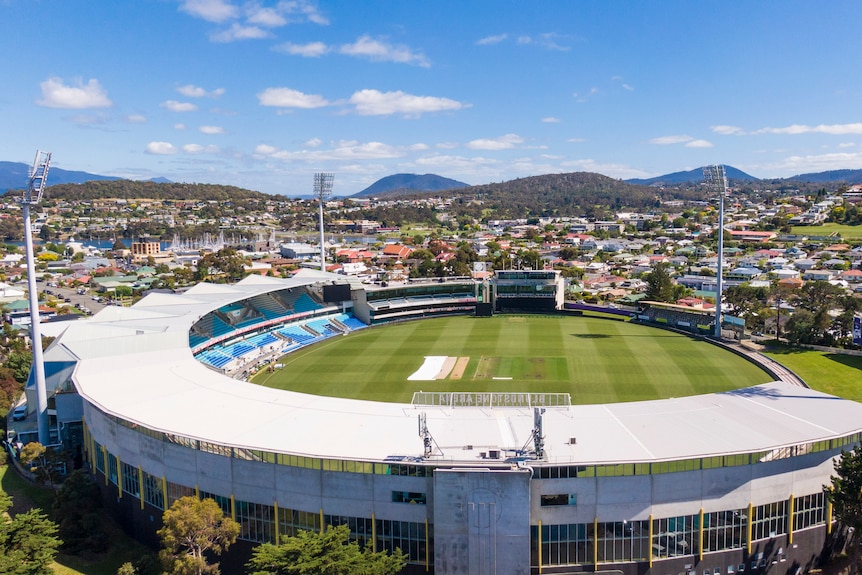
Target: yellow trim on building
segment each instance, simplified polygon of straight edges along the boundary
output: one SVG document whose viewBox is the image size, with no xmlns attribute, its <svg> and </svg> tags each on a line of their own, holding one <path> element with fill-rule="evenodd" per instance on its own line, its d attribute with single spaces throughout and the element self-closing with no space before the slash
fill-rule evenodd
<svg viewBox="0 0 862 575">
<path fill-rule="evenodd" d="M 793 544 L 793 537 L 795 528 L 794 523 L 795 499 L 793 494 L 791 493 L 789 497 L 788 506 L 787 531 L 787 541 L 788 545 Z"/>
<path fill-rule="evenodd" d="M 746 527 L 747 553 L 750 555 L 752 551 L 752 540 L 753 518 L 753 504 L 750 502 L 748 506 L 747 522 Z"/>
</svg>

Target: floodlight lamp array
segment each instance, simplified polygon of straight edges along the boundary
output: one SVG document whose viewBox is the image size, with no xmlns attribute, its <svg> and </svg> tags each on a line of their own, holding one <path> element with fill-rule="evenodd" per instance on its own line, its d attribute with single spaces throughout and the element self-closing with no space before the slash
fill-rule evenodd
<svg viewBox="0 0 862 575">
<path fill-rule="evenodd" d="M 51 157 L 51 153 L 47 152 L 37 151 L 33 165 L 29 170 L 27 187 L 20 202 L 30 205 L 38 204 L 42 198 L 46 184 Z"/>
</svg>

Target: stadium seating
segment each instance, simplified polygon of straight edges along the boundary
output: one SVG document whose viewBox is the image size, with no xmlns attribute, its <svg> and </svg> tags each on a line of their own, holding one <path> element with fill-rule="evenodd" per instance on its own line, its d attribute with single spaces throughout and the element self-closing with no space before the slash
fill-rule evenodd
<svg viewBox="0 0 862 575">
<path fill-rule="evenodd" d="M 294 309 L 296 313 L 300 313 L 313 311 L 318 309 L 322 309 L 322 306 L 314 301 L 311 297 L 304 293 L 296 300 L 294 305 Z"/>
</svg>

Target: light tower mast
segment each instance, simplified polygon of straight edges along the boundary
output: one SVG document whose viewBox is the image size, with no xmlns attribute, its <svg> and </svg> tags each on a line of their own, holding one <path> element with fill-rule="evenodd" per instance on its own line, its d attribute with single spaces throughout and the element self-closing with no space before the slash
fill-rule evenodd
<svg viewBox="0 0 862 575">
<path fill-rule="evenodd" d="M 320 261 L 321 271 L 325 271 L 324 223 L 323 216 L 324 205 L 326 201 L 331 195 L 334 177 L 333 173 L 318 172 L 314 174 L 314 185 L 313 192 L 319 201 L 319 216 L 320 238 Z"/>
<path fill-rule="evenodd" d="M 714 334 L 716 338 L 721 338 L 721 310 L 723 279 L 723 239 L 724 217 L 724 202 L 727 191 L 727 182 L 724 165 L 712 165 L 703 167 L 704 178 L 708 188 L 716 191 L 719 199 L 719 204 L 717 266 L 716 301 L 715 332 Z"/>
<path fill-rule="evenodd" d="M 38 441 L 43 445 L 50 444 L 47 407 L 47 397 L 38 300 L 35 272 L 35 262 L 30 211 L 31 206 L 37 205 L 42 199 L 52 153 L 37 151 L 34 163 L 29 173 L 27 188 L 20 200 L 22 206 L 29 300 L 31 331 L 31 340 L 33 361 L 31 369 L 34 377 L 37 401 Z"/>
</svg>

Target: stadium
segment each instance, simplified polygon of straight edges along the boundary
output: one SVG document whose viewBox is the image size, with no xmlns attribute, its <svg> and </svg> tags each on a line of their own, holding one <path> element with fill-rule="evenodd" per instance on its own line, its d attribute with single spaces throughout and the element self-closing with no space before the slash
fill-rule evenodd
<svg viewBox="0 0 862 575">
<path fill-rule="evenodd" d="M 834 458 L 862 438 L 862 405 L 779 380 L 716 393 L 634 402 L 572 405 L 568 393 L 433 390 L 436 375 L 458 369 L 458 362 L 429 358 L 415 372 L 426 389 L 407 403 L 359 400 L 274 389 L 245 381 L 252 372 L 274 368 L 287 353 L 355 332 L 393 329 L 374 325 L 400 320 L 517 309 L 550 311 L 561 308 L 560 279 L 553 274 L 509 276 L 498 286 L 462 280 L 375 287 L 348 284 L 343 276 L 304 270 L 291 279 L 251 276 L 234 285 L 198 284 L 181 295 L 152 293 L 130 308 L 108 307 L 89 320 L 70 324 L 45 352 L 52 434 L 92 470 L 108 504 L 131 532 L 153 541 L 163 511 L 181 496 L 211 497 L 241 525 L 240 540 L 221 561 L 224 572 L 239 572 L 252 546 L 328 525 L 348 524 L 352 537 L 376 550 L 400 548 L 409 558 L 406 572 L 443 574 L 620 572 L 629 575 L 731 575 L 742 572 L 798 573 L 810 569 L 841 539 L 822 487 L 829 482 Z M 20 442 L 35 433 L 32 413 L 16 428 Z"/>
</svg>

